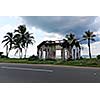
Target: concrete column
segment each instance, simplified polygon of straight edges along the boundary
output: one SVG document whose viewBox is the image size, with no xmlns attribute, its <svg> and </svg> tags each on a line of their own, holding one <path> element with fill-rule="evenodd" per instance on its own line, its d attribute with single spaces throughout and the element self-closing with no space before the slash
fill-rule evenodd
<svg viewBox="0 0 100 100">
<path fill-rule="evenodd" d="M 56 49 L 54 45 L 53 47 L 52 54 L 52 58 L 55 59 L 56 57 Z"/>
<path fill-rule="evenodd" d="M 48 48 L 46 48 L 45 51 L 45 59 L 49 58 L 48 57 Z"/>
<path fill-rule="evenodd" d="M 61 50 L 61 56 L 62 60 L 65 60 L 65 49 L 63 47 Z"/>
<path fill-rule="evenodd" d="M 37 47 L 37 55 L 39 59 L 39 49 Z"/>
<path fill-rule="evenodd" d="M 41 47 L 40 52 L 40 59 L 44 58 L 43 57 L 43 51 Z"/>
<path fill-rule="evenodd" d="M 80 60 L 81 54 L 81 49 L 79 47 L 79 53 L 78 57 Z"/>
<path fill-rule="evenodd" d="M 54 60 L 56 57 L 56 49 L 54 52 Z"/>
<path fill-rule="evenodd" d="M 78 48 L 76 48 L 76 59 L 78 59 Z"/>
</svg>

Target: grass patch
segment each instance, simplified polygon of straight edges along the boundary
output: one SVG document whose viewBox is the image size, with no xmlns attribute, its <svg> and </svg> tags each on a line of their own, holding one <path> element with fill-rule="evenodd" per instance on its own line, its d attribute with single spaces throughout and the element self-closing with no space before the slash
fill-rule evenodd
<svg viewBox="0 0 100 100">
<path fill-rule="evenodd" d="M 24 59 L 10 58 L 0 58 L 0 62 L 3 63 L 20 63 L 33 64 L 48 64 L 59 65 L 63 65 L 76 66 L 86 66 L 90 67 L 88 66 L 93 67 L 100 67 L 100 59 L 92 58 L 94 59 L 84 59 L 80 60 L 66 61 L 58 60 L 60 59 L 54 60 L 37 60 L 29 61 L 28 59 Z"/>
</svg>

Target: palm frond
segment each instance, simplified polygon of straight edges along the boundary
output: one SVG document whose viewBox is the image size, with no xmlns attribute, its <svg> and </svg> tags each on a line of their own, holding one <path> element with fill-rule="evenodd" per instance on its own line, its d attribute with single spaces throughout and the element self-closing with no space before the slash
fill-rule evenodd
<svg viewBox="0 0 100 100">
<path fill-rule="evenodd" d="M 20 33 L 20 31 L 15 29 L 14 32 L 15 34 L 16 32 Z"/>
<path fill-rule="evenodd" d="M 4 40 L 3 39 L 2 43 L 8 41 L 8 38 Z"/>
<path fill-rule="evenodd" d="M 15 53 L 15 56 L 17 54 L 19 50 L 17 49 Z"/>
<path fill-rule="evenodd" d="M 96 35 L 92 35 L 91 37 L 96 37 Z"/>
<path fill-rule="evenodd" d="M 6 44 L 5 42 L 4 48 L 5 47 L 9 44 L 9 40 Z"/>
<path fill-rule="evenodd" d="M 95 39 L 93 38 L 90 39 L 95 42 Z"/>
</svg>

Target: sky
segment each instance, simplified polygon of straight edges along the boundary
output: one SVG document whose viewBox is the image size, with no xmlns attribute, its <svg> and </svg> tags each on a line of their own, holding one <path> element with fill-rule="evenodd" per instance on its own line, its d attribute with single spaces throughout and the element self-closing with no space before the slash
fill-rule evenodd
<svg viewBox="0 0 100 100">
<path fill-rule="evenodd" d="M 81 38 L 84 33 L 84 32 L 88 30 L 93 31 L 96 36 L 96 42 L 92 43 L 91 44 L 91 49 L 92 55 L 96 55 L 100 54 L 100 45 L 99 47 L 100 41 L 100 17 L 98 16 L 0 16 L 0 50 L 1 52 L 3 51 L 5 55 L 5 48 L 2 46 L 5 45 L 1 43 L 1 40 L 2 42 L 4 36 L 5 36 L 7 32 L 13 32 L 19 25 L 24 24 L 26 25 L 27 29 L 27 31 L 31 32 L 35 38 L 36 44 L 35 42 L 33 46 L 30 45 L 28 51 L 27 55 L 29 56 L 35 54 L 36 56 L 37 52 L 37 45 L 43 41 L 46 40 L 59 40 L 64 38 L 67 33 L 73 33 L 78 37 L 76 38 Z M 83 48 L 82 53 L 82 55 L 87 55 L 88 53 L 88 48 L 86 43 L 85 41 L 83 45 L 82 43 Z M 14 57 L 15 50 L 12 50 L 9 55 L 10 57 Z"/>
</svg>

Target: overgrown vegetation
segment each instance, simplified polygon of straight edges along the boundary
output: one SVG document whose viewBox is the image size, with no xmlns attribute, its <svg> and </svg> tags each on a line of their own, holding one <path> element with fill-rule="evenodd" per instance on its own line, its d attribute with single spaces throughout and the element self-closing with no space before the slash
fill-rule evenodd
<svg viewBox="0 0 100 100">
<path fill-rule="evenodd" d="M 14 58 L 8 58 L 10 59 L 6 58 L 0 58 L 0 63 L 3 63 L 1 62 L 6 63 L 20 63 L 33 64 L 46 64 L 59 65 L 63 65 L 76 66 L 82 66 L 95 67 L 100 67 L 100 59 L 93 58 L 91 59 L 83 59 L 79 60 L 65 61 L 59 59 L 55 60 L 48 60 L 50 59 L 46 60 L 38 60 L 40 59 L 36 60 L 32 60 L 32 61 L 26 58 L 22 59 Z"/>
</svg>

